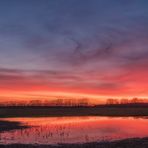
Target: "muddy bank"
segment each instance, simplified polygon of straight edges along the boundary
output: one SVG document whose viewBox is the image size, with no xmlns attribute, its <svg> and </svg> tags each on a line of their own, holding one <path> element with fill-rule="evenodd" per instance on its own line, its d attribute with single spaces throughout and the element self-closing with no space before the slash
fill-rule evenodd
<svg viewBox="0 0 148 148">
<path fill-rule="evenodd" d="M 122 140 L 111 142 L 94 143 L 80 144 L 68 144 L 56 146 L 46 145 L 24 145 L 20 144 L 6 145 L 0 145 L 1 148 L 148 148 L 148 138 L 136 138 L 132 139 L 128 139 Z"/>
<path fill-rule="evenodd" d="M 17 129 L 29 128 L 26 126 L 21 125 L 21 123 L 17 122 L 2 121 L 0 121 L 0 122 L 0 132 L 3 132 Z"/>
</svg>

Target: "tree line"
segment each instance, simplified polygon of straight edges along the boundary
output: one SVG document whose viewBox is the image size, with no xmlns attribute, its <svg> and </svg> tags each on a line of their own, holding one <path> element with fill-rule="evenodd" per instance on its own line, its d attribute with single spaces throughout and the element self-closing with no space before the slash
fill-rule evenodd
<svg viewBox="0 0 148 148">
<path fill-rule="evenodd" d="M 88 106 L 90 105 L 88 99 L 84 98 L 80 99 L 62 99 L 46 100 L 38 100 L 22 101 L 14 101 L 2 102 L 1 101 L 0 106 Z"/>
<path fill-rule="evenodd" d="M 142 99 L 134 97 L 135 98 L 129 99 L 125 98 L 121 99 L 117 99 L 111 98 L 107 99 L 106 104 L 108 105 L 121 104 L 133 104 L 144 103 L 148 103 L 147 99 Z"/>
</svg>

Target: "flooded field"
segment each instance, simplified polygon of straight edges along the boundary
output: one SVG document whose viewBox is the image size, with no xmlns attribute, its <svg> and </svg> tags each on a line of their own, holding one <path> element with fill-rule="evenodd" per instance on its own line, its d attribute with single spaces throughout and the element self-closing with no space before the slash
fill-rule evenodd
<svg viewBox="0 0 148 148">
<path fill-rule="evenodd" d="M 0 120 L 14 122 L 21 122 L 21 125 L 29 126 L 29 128 L 13 130 L 0 133 L 0 143 L 3 144 L 11 144 L 15 143 L 24 144 L 56 144 L 61 143 L 65 144 L 72 143 L 86 143 L 90 142 L 109 141 L 128 138 L 141 137 L 148 137 L 148 119 L 146 118 L 121 117 L 93 117 L 90 116 L 86 117 L 57 117 L 35 118 L 10 118 L 0 119 Z"/>
</svg>

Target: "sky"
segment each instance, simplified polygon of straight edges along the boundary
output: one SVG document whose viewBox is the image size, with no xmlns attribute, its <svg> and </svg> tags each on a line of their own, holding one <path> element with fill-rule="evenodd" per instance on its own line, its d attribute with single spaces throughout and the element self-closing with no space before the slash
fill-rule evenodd
<svg viewBox="0 0 148 148">
<path fill-rule="evenodd" d="M 20 0 L 1 0 L 0 3 L 0 96 L 6 100 L 9 98 L 21 98 L 23 97 L 28 99 L 59 96 L 64 97 L 80 97 L 97 98 L 100 102 L 102 98 L 111 97 L 148 97 L 148 0 Z"/>
</svg>

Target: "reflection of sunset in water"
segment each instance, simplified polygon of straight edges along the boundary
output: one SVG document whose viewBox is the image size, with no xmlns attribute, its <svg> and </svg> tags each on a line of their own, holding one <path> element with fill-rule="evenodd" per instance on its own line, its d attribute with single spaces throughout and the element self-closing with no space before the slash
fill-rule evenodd
<svg viewBox="0 0 148 148">
<path fill-rule="evenodd" d="M 21 123 L 27 125 L 31 126 L 31 128 L 19 130 L 10 131 L 10 132 L 1 133 L 1 142 L 4 143 L 27 143 L 32 144 L 36 143 L 41 144 L 46 144 L 67 143 L 81 143 L 97 141 L 108 140 L 122 139 L 126 138 L 139 137 L 143 137 L 148 136 L 148 119 L 140 118 L 134 118 L 130 117 L 122 118 L 100 117 L 50 117 L 46 118 L 20 118 L 4 119 L 2 120 L 17 121 L 21 121 Z"/>
</svg>

